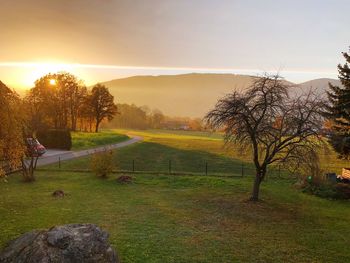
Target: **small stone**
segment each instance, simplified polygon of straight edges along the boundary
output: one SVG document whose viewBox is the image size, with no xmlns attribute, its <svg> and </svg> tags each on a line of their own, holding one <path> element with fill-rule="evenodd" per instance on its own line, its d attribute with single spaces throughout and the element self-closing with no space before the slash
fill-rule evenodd
<svg viewBox="0 0 350 263">
<path fill-rule="evenodd" d="M 62 190 L 55 190 L 52 194 L 52 196 L 59 198 L 63 198 L 65 195 L 64 191 Z"/>
<path fill-rule="evenodd" d="M 133 178 L 131 176 L 123 175 L 119 177 L 118 176 L 117 181 L 120 183 L 131 183 Z"/>
</svg>

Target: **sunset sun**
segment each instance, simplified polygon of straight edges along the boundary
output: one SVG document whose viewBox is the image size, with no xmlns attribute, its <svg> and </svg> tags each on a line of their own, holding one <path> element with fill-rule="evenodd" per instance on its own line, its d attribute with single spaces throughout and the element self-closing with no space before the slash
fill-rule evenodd
<svg viewBox="0 0 350 263">
<path fill-rule="evenodd" d="M 50 79 L 50 82 L 49 80 L 50 85 L 56 85 L 56 80 L 54 79 Z"/>
</svg>

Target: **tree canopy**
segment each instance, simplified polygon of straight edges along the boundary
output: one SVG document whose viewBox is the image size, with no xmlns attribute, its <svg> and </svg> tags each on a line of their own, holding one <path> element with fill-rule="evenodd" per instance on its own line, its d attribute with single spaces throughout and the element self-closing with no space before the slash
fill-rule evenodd
<svg viewBox="0 0 350 263">
<path fill-rule="evenodd" d="M 91 94 L 88 100 L 88 103 L 91 109 L 91 112 L 95 120 L 95 132 L 98 132 L 99 127 L 101 122 L 105 119 L 109 120 L 109 121 L 113 119 L 114 116 L 117 112 L 117 107 L 115 103 L 114 102 L 114 98 L 109 92 L 107 87 L 103 85 L 99 84 L 96 84 L 92 89 Z"/>
<path fill-rule="evenodd" d="M 0 80 L 0 177 L 5 175 L 6 170 L 11 169 L 17 168 L 21 163 L 21 159 L 24 155 L 25 149 L 23 138 L 23 114 L 20 99 L 17 94 L 12 91 L 4 84 Z"/>
</svg>

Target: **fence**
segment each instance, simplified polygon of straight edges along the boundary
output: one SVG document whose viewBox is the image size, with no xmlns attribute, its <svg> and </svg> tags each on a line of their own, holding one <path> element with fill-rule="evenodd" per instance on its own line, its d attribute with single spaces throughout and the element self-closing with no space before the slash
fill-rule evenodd
<svg viewBox="0 0 350 263">
<path fill-rule="evenodd" d="M 120 160 L 116 160 L 114 172 L 117 173 L 129 173 L 138 174 L 142 173 L 157 174 L 182 175 L 194 175 L 213 176 L 236 177 L 240 177 L 255 176 L 256 171 L 254 166 L 250 163 L 236 161 L 231 159 L 224 161 L 220 160 L 222 159 L 214 160 L 193 159 L 189 160 L 176 158 L 172 159 L 159 159 L 146 157 L 142 159 L 135 159 L 131 157 Z M 81 162 L 62 161 L 58 156 L 57 163 L 51 165 L 40 169 L 41 170 L 52 170 L 71 171 L 84 172 L 89 171 L 89 160 Z M 290 178 L 291 174 L 280 166 L 271 167 L 267 172 L 266 178 Z"/>
</svg>

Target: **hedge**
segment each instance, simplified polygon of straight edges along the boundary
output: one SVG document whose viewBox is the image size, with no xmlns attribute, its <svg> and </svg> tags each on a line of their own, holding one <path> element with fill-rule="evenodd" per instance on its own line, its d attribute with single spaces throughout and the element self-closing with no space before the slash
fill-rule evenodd
<svg viewBox="0 0 350 263">
<path fill-rule="evenodd" d="M 40 143 L 46 147 L 47 148 L 70 150 L 72 146 L 72 140 L 71 135 L 69 130 L 68 130 L 49 129 L 51 130 L 43 130 L 37 131 L 36 136 Z"/>
</svg>

